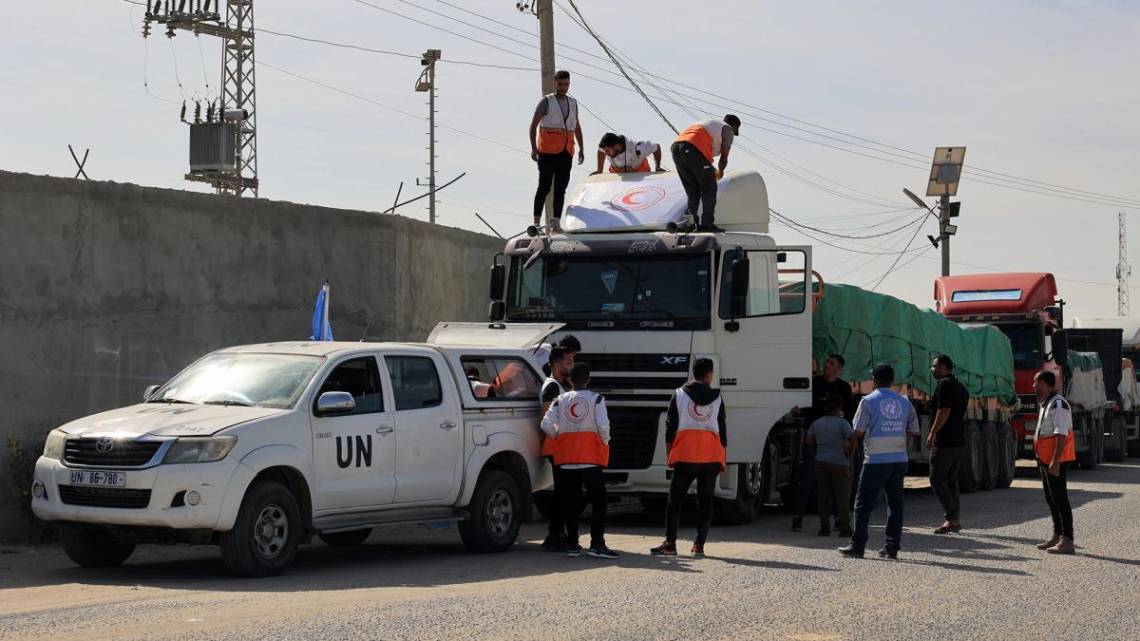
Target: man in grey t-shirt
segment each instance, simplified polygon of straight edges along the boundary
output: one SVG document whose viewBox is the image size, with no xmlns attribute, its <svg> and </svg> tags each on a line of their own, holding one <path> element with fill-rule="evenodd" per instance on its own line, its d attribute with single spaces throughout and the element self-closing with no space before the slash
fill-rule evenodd
<svg viewBox="0 0 1140 641">
<path fill-rule="evenodd" d="M 844 399 L 834 396 L 824 398 L 825 415 L 812 423 L 805 440 L 808 445 L 816 447 L 815 464 L 818 510 L 821 522 L 819 536 L 831 536 L 831 517 L 834 511 L 839 536 L 849 537 L 852 533 L 850 526 L 850 513 L 848 501 L 851 481 L 851 466 L 850 457 L 855 448 L 856 439 L 852 425 L 844 417 Z"/>
</svg>

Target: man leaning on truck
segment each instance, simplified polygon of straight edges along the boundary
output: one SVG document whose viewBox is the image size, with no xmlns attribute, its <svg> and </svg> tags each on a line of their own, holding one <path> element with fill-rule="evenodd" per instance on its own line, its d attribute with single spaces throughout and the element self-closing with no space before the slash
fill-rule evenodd
<svg viewBox="0 0 1140 641">
<path fill-rule="evenodd" d="M 1067 400 L 1056 390 L 1056 375 L 1048 371 L 1039 371 L 1034 378 L 1034 387 L 1039 403 L 1039 417 L 1034 439 L 1034 449 L 1047 503 L 1050 509 L 1053 525 L 1053 536 L 1036 547 L 1049 553 L 1070 555 L 1075 553 L 1072 510 L 1067 491 L 1067 465 L 1075 459 L 1075 442 L 1072 427 L 1071 409 Z"/>
</svg>

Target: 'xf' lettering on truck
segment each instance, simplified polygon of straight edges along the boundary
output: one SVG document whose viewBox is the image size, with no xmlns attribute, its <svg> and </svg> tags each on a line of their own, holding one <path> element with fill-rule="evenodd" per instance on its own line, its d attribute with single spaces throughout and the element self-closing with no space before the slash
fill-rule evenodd
<svg viewBox="0 0 1140 641">
<path fill-rule="evenodd" d="M 363 436 L 355 435 L 355 467 L 361 467 L 361 462 L 366 467 L 372 467 L 372 435 Z M 337 436 L 336 441 L 337 461 L 339 468 L 348 468 L 353 462 L 353 436 L 341 437 Z"/>
</svg>

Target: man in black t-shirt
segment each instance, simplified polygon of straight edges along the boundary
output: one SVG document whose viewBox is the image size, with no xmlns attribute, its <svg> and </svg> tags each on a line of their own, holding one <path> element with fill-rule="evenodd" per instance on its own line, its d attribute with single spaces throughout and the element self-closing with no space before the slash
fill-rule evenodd
<svg viewBox="0 0 1140 641">
<path fill-rule="evenodd" d="M 961 531 L 959 489 L 958 482 L 962 458 L 966 448 L 964 421 L 969 398 L 967 389 L 954 377 L 954 364 L 950 356 L 940 355 L 934 359 L 931 372 L 938 382 L 930 404 L 933 414 L 928 443 L 930 454 L 930 481 L 943 507 L 945 520 L 943 524 L 934 530 L 937 535 Z"/>
</svg>

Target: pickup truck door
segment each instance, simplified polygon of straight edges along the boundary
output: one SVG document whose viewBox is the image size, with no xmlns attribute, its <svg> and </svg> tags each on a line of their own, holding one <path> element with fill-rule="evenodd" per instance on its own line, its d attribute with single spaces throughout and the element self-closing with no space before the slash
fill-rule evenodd
<svg viewBox="0 0 1140 641">
<path fill-rule="evenodd" d="M 344 509 L 391 505 L 395 494 L 395 463 L 394 414 L 389 394 L 385 393 L 381 368 L 375 355 L 348 357 L 338 362 L 326 376 L 309 406 L 316 482 L 311 487 L 315 512 Z M 317 401 L 321 394 L 330 391 L 341 391 L 351 393 L 357 406 L 350 412 L 321 416 L 317 411 Z"/>
<path fill-rule="evenodd" d="M 384 353 L 383 360 L 393 394 L 393 405 L 395 410 L 396 478 L 395 502 L 400 504 L 439 501 L 452 498 L 458 484 L 464 437 L 460 406 L 454 380 L 443 357 L 436 352 L 392 350 Z"/>
</svg>

